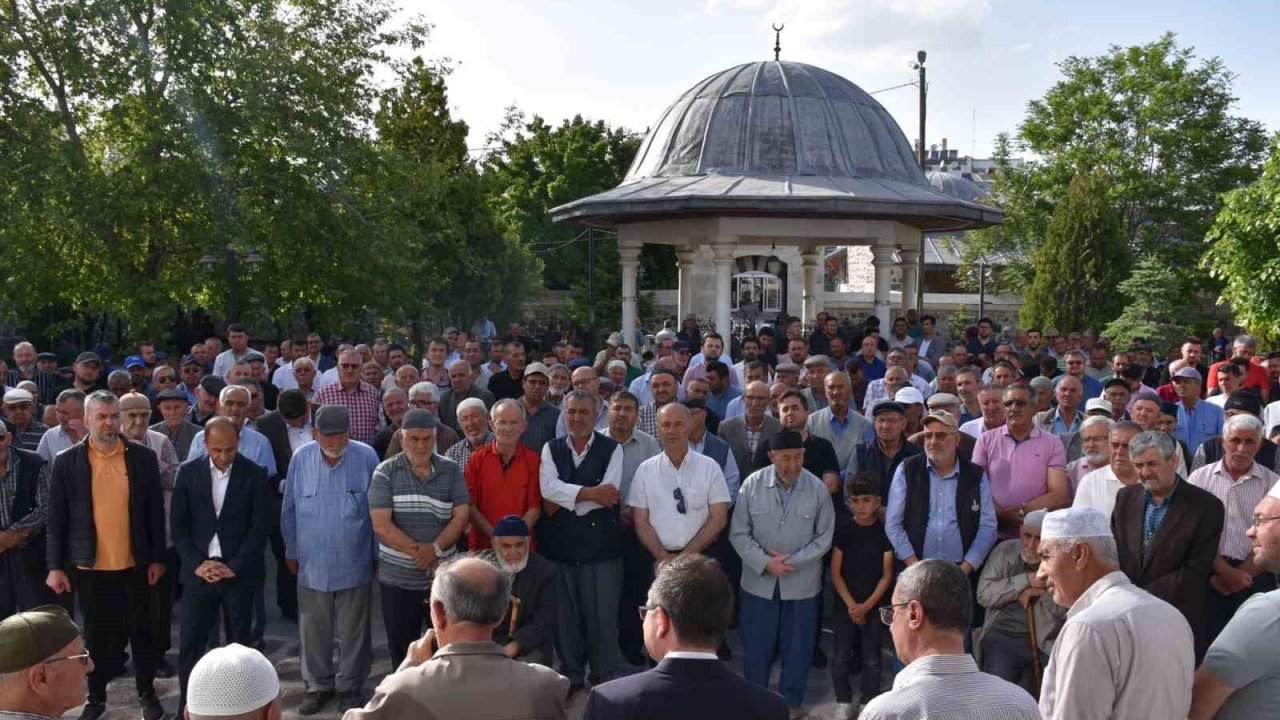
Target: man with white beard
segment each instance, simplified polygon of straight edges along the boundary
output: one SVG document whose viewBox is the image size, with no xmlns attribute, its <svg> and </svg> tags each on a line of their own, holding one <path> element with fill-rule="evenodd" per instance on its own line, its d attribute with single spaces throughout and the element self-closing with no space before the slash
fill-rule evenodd
<svg viewBox="0 0 1280 720">
<path fill-rule="evenodd" d="M 507 656 L 518 660 L 550 666 L 553 658 L 554 626 L 558 612 L 556 595 L 557 569 L 555 565 L 538 554 L 529 552 L 529 527 L 519 515 L 505 515 L 494 526 L 493 543 L 498 565 L 513 578 L 510 607 L 502 622 L 494 629 L 493 641 L 503 647 Z"/>
</svg>

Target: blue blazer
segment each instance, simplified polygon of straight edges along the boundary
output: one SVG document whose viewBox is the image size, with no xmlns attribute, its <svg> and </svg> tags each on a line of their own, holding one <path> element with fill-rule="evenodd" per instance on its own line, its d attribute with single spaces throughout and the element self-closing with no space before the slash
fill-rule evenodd
<svg viewBox="0 0 1280 720">
<path fill-rule="evenodd" d="M 735 720 L 789 720 L 789 709 L 781 696 L 765 688 L 753 684 L 733 672 L 721 661 L 697 659 L 665 659 L 654 669 L 595 686 L 589 695 L 582 720 L 650 720 L 657 717 L 663 720 L 707 720 L 711 718 L 731 718 Z"/>
<path fill-rule="evenodd" d="M 184 584 L 206 585 L 205 581 L 195 576 L 194 572 L 207 558 L 208 546 L 216 531 L 219 538 L 223 561 L 240 579 L 257 580 L 264 576 L 264 553 L 270 526 L 270 512 L 269 487 L 265 469 L 238 454 L 233 462 L 221 513 L 215 514 L 211 489 L 210 459 L 204 456 L 182 463 L 177 474 L 172 497 L 170 522 L 172 539 L 181 560 L 180 581 Z"/>
</svg>

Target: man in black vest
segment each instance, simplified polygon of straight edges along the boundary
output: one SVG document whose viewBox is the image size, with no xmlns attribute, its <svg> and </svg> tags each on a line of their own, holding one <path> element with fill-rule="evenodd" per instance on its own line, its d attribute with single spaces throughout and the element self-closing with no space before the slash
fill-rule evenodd
<svg viewBox="0 0 1280 720">
<path fill-rule="evenodd" d="M 14 447 L 15 435 L 5 422 L 0 422 L 0 618 L 55 601 L 52 592 L 44 585 L 45 555 L 45 540 L 44 531 L 48 493 L 48 466 L 38 454 Z"/>
<path fill-rule="evenodd" d="M 540 486 L 543 498 L 544 517 L 538 526 L 539 551 L 559 565 L 559 621 L 556 627 L 556 649 L 561 661 L 561 673 L 570 680 L 570 696 L 583 689 L 588 662 L 592 685 L 611 679 L 617 666 L 618 646 L 617 614 L 623 574 L 622 543 L 619 515 L 620 487 L 623 464 L 623 450 L 616 442 L 593 430 L 598 414 L 598 397 L 584 390 L 573 390 L 563 400 L 569 435 L 548 441 L 541 451 Z"/>
<path fill-rule="evenodd" d="M 907 440 L 905 432 L 907 424 L 905 406 L 893 401 L 886 401 L 877 404 L 872 411 L 874 435 L 872 439 L 861 442 L 854 448 L 847 471 L 847 476 L 851 477 L 859 471 L 869 470 L 877 473 L 881 477 L 882 488 L 890 488 L 892 479 L 901 463 L 911 457 L 920 455 L 921 448 Z M 887 507 L 890 499 L 887 494 L 883 499 Z"/>
<path fill-rule="evenodd" d="M 895 554 L 907 567 L 926 559 L 940 559 L 957 564 L 972 578 L 996 542 L 997 526 L 994 505 L 983 469 L 958 456 L 959 433 L 956 418 L 949 412 L 935 411 L 923 418 L 925 452 L 905 459 L 894 472 L 886 517 L 886 532 L 894 548 Z M 945 513 L 936 517 L 930 517 L 934 513 Z"/>
</svg>

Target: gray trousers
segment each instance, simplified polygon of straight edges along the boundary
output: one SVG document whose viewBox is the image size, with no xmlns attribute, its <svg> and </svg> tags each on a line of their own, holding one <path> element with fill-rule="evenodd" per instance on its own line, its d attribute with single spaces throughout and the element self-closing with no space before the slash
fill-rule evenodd
<svg viewBox="0 0 1280 720">
<path fill-rule="evenodd" d="M 301 670 L 307 692 L 361 691 L 370 673 L 372 660 L 371 635 L 372 583 L 356 587 L 332 592 L 318 591 L 298 585 L 298 600 Z M 338 646 L 338 665 L 335 684 L 333 657 L 335 638 Z"/>
<path fill-rule="evenodd" d="M 559 566 L 558 581 L 559 588 L 558 621 L 555 630 L 555 647 L 561 661 L 560 672 L 573 683 L 582 683 L 589 662 L 592 684 L 613 679 L 618 663 L 618 613 L 623 573 L 623 561 L 619 558 L 593 563 Z"/>
</svg>

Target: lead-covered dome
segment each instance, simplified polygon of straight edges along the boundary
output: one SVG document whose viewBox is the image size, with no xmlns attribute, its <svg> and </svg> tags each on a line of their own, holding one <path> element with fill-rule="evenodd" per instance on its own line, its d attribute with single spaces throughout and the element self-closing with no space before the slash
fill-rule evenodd
<svg viewBox="0 0 1280 720">
<path fill-rule="evenodd" d="M 774 175 L 885 178 L 916 184 L 926 183 L 904 133 L 882 105 L 855 84 L 827 70 L 799 62 L 771 61 L 742 64 L 706 78 L 675 100 L 649 132 L 627 174 L 626 182 L 652 177 L 673 177 L 712 174 L 731 175 Z"/>
</svg>

